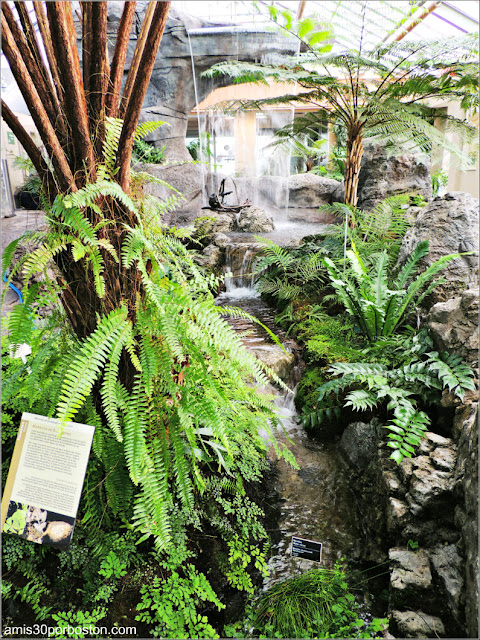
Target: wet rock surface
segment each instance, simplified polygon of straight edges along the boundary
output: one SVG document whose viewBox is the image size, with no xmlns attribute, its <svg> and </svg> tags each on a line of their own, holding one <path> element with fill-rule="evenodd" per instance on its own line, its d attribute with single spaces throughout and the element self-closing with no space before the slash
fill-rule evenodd
<svg viewBox="0 0 480 640">
<path fill-rule="evenodd" d="M 414 225 L 405 233 L 397 263 L 404 264 L 420 241 L 429 240 L 430 253 L 421 261 L 425 268 L 443 256 L 455 253 L 474 252 L 473 255 L 463 256 L 448 263 L 447 268 L 443 270 L 442 275 L 446 282 L 435 289 L 432 295 L 432 302 L 443 302 L 453 297 L 458 297 L 459 293 L 467 289 L 478 287 L 479 205 L 479 200 L 467 193 L 459 192 L 451 192 L 440 198 L 436 198 L 419 212 Z M 469 294 L 463 304 L 468 305 Z M 449 307 L 452 313 L 453 308 Z"/>
<path fill-rule="evenodd" d="M 392 629 L 397 638 L 433 638 L 445 636 L 445 628 L 440 618 L 426 614 L 422 611 L 401 611 L 393 610 L 390 617 Z"/>
<path fill-rule="evenodd" d="M 269 232 L 274 230 L 273 216 L 261 208 L 256 206 L 249 206 L 240 210 L 237 221 L 237 229 L 243 232 L 254 233 Z"/>
<path fill-rule="evenodd" d="M 447 633 L 451 637 L 462 637 L 467 631 L 470 638 L 475 624 L 474 608 L 478 595 L 474 577 L 478 568 L 478 530 L 476 517 L 478 493 L 476 471 L 472 469 L 476 461 L 475 412 L 457 407 L 456 427 L 452 439 L 428 431 L 414 458 L 405 458 L 399 466 L 389 459 L 390 451 L 381 441 L 377 424 L 354 423 L 348 427 L 341 441 L 342 450 L 349 467 L 352 488 L 359 501 L 359 509 L 365 537 L 362 548 L 363 557 L 382 559 L 387 549 L 391 568 L 389 598 L 393 634 L 399 637 L 431 637 L 433 619 L 439 635 Z M 363 446 L 356 447 L 355 437 L 369 440 L 370 458 L 357 457 Z M 420 602 L 423 611 L 417 612 Z M 424 619 L 430 620 L 425 627 Z M 415 549 L 408 548 L 411 542 Z"/>
</svg>

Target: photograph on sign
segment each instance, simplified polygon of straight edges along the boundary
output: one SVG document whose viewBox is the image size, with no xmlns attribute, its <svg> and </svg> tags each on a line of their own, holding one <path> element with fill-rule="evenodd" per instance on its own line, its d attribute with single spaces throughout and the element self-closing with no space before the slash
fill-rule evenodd
<svg viewBox="0 0 480 640">
<path fill-rule="evenodd" d="M 1 531 L 39 544 L 43 544 L 66 550 L 71 542 L 94 431 L 94 426 L 70 422 L 61 426 L 59 420 L 29 413 L 23 413 L 8 474 L 1 506 Z"/>
<path fill-rule="evenodd" d="M 322 543 L 320 542 L 304 539 L 296 536 L 292 536 L 291 556 L 313 561 L 319 563 L 321 562 L 322 550 Z"/>
</svg>

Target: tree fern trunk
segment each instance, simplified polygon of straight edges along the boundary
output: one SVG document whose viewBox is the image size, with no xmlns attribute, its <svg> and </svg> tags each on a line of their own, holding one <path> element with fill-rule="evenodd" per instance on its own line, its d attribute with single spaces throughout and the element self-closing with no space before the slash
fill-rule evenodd
<svg viewBox="0 0 480 640">
<path fill-rule="evenodd" d="M 22 144 L 42 179 L 50 202 L 59 194 L 65 195 L 95 180 L 98 164 L 104 162 L 102 144 L 106 113 L 116 115 L 121 104 L 126 121 L 123 128 L 116 181 L 128 192 L 130 183 L 130 163 L 133 140 L 143 101 L 168 15 L 170 2 L 151 2 L 142 29 L 141 46 L 137 47 L 135 64 L 128 74 L 128 89 L 120 99 L 120 90 L 130 33 L 135 15 L 135 2 L 126 2 L 120 25 L 112 69 L 109 69 L 107 51 L 107 2 L 81 2 L 83 39 L 83 69 L 80 64 L 71 2 L 46 2 L 46 13 L 42 2 L 34 3 L 43 45 L 48 59 L 41 59 L 41 49 L 32 30 L 25 1 L 15 3 L 21 19 L 18 23 L 8 3 L 2 2 L 2 48 L 33 118 L 55 172 L 55 176 L 43 155 L 7 105 L 3 107 L 3 117 Z M 127 269 L 117 263 L 108 252 L 103 250 L 105 297 L 99 298 L 83 259 L 75 262 L 69 249 L 55 256 L 62 288 L 61 300 L 74 331 L 79 338 L 86 338 L 96 327 L 97 317 L 109 313 L 124 303 L 128 305 L 130 319 L 134 321 L 136 300 L 140 288 L 139 273 L 133 268 Z M 110 223 L 99 235 L 110 242 L 120 257 L 125 233 L 123 223 L 134 224 L 129 213 L 116 200 L 101 197 L 96 204 Z M 98 215 L 91 209 L 85 209 L 84 214 L 93 225 L 98 223 Z M 124 382 L 128 388 L 133 372 L 125 371 Z M 49 66 L 52 78 L 43 71 Z"/>
<path fill-rule="evenodd" d="M 348 128 L 347 141 L 347 153 L 345 175 L 345 203 L 356 206 L 358 199 L 358 183 L 362 157 L 364 152 L 362 128 L 362 124 L 356 121 Z"/>
</svg>

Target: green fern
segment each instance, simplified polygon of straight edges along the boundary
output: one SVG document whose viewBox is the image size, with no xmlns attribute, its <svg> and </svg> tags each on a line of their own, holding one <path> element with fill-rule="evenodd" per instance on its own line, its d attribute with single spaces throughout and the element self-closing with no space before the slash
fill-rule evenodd
<svg viewBox="0 0 480 640">
<path fill-rule="evenodd" d="M 400 359 L 397 367 L 390 367 L 384 364 L 367 362 L 338 362 L 330 367 L 329 373 L 336 377 L 324 383 L 318 390 L 317 410 L 307 413 L 303 418 L 304 425 L 308 428 L 313 428 L 324 421 L 340 415 L 340 406 L 349 407 L 356 411 L 369 411 L 382 405 L 394 415 L 385 427 L 389 432 L 387 445 L 395 450 L 390 457 L 399 463 L 405 457 L 412 457 L 431 421 L 426 413 L 418 409 L 418 404 L 428 405 L 440 402 L 441 391 L 446 387 L 461 400 L 466 391 L 474 389 L 473 371 L 457 356 L 427 351 L 430 341 L 424 332 L 408 341 L 402 341 Z M 342 400 L 344 390 L 349 391 Z"/>
</svg>

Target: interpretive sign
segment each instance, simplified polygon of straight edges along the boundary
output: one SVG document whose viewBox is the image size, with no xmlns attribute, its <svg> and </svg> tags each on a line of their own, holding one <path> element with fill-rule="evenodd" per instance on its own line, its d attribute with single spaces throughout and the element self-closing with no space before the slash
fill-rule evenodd
<svg viewBox="0 0 480 640">
<path fill-rule="evenodd" d="M 319 563 L 321 561 L 322 549 L 322 543 L 293 536 L 292 537 L 292 546 L 291 553 L 293 557 L 297 557 Z"/>
<path fill-rule="evenodd" d="M 19 428 L 1 505 L 1 530 L 40 544 L 45 544 L 61 549 L 67 549 L 71 541 L 94 431 L 94 426 L 69 422 L 64 425 L 62 434 L 59 438 L 60 420 L 28 413 L 23 413 Z"/>
</svg>

